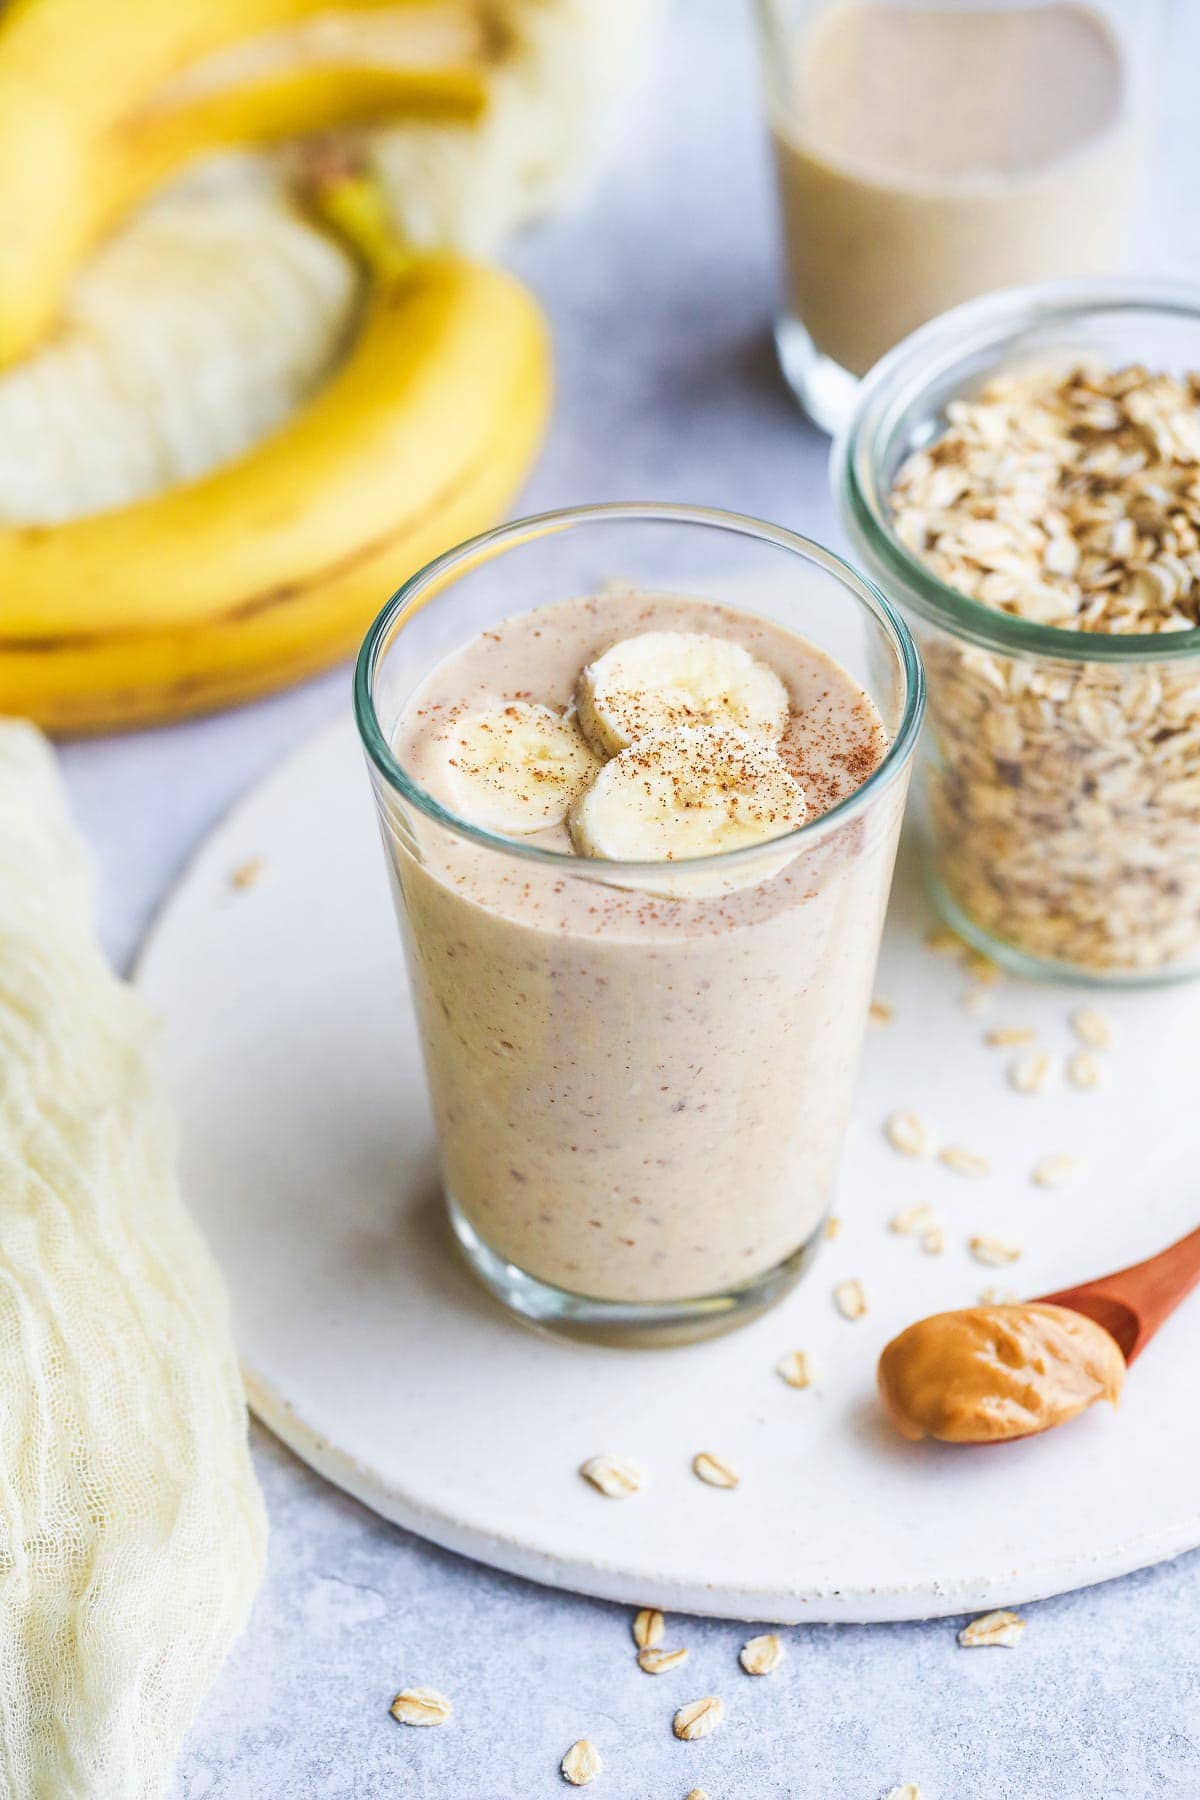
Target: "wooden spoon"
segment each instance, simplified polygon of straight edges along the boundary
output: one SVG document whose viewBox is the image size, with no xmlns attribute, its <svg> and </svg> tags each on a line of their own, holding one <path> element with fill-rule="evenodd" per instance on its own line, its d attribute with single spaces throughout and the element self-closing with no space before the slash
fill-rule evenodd
<svg viewBox="0 0 1200 1800">
<path fill-rule="evenodd" d="M 1151 1258 L 1093 1281 L 1036 1297 L 1039 1302 L 1059 1305 L 1083 1314 L 1108 1331 L 1118 1344 L 1127 1364 L 1131 1364 L 1174 1310 L 1200 1282 L 1200 1226 Z"/>
</svg>

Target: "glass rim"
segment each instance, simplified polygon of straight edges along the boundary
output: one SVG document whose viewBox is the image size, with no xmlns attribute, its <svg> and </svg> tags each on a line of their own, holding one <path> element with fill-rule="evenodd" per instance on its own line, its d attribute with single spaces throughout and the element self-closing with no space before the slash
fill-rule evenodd
<svg viewBox="0 0 1200 1800">
<path fill-rule="evenodd" d="M 434 558 L 402 583 L 373 621 L 361 646 L 354 673 L 354 711 L 359 734 L 370 764 L 390 787 L 441 827 L 487 849 L 561 871 L 573 870 L 599 881 L 662 881 L 666 869 L 672 877 L 741 866 L 822 839 L 860 811 L 907 767 L 918 739 L 925 708 L 925 671 L 912 634 L 902 616 L 873 583 L 832 551 L 786 528 L 732 511 L 674 503 L 610 502 L 527 515 L 483 532 Z M 394 754 L 376 713 L 373 689 L 376 674 L 393 630 L 451 582 L 456 575 L 525 541 L 595 522 L 656 523 L 705 526 L 756 539 L 797 555 L 833 576 L 877 619 L 894 650 L 905 683 L 900 722 L 879 765 L 855 791 L 819 817 L 775 838 L 713 855 L 662 861 L 625 861 L 591 858 L 504 836 L 457 815 L 414 779 Z"/>
<path fill-rule="evenodd" d="M 1200 283 L 1178 277 L 1115 277 L 1030 284 L 971 299 L 919 327 L 878 361 L 860 383 L 854 406 L 831 449 L 831 480 L 845 529 L 875 577 L 897 588 L 916 614 L 954 637 L 1003 655 L 1041 661 L 1096 664 L 1186 663 L 1200 657 L 1200 626 L 1163 633 L 1107 633 L 1074 631 L 998 612 L 944 582 L 904 545 L 893 527 L 880 481 L 882 453 L 899 416 L 937 380 L 983 352 L 996 351 L 995 372 L 999 372 L 1022 336 L 1043 324 L 1118 312 L 1163 314 L 1200 323 Z"/>
</svg>

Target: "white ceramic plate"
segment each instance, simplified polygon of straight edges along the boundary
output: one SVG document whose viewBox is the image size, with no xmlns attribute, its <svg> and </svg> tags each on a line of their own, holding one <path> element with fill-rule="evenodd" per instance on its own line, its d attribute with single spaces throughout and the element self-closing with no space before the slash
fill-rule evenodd
<svg viewBox="0 0 1200 1800">
<path fill-rule="evenodd" d="M 1102 999 L 1120 1034 L 1103 1092 L 1018 1096 L 1004 1080 L 1007 1053 L 982 1045 L 987 1023 L 1036 1023 L 1056 1057 L 1071 1049 L 1067 1017 L 1080 994 L 1001 983 L 983 1020 L 962 1008 L 963 973 L 922 944 L 931 917 L 909 865 L 902 864 L 878 983 L 896 1022 L 872 1033 L 839 1194 L 843 1228 L 794 1294 L 765 1319 L 720 1341 L 685 1349 L 631 1352 L 553 1342 L 509 1321 L 458 1262 L 442 1220 L 428 1110 L 367 779 L 350 723 L 321 734 L 266 780 L 211 837 L 164 911 L 143 955 L 139 981 L 166 1018 L 187 1196 L 227 1275 L 254 1410 L 312 1466 L 389 1518 L 456 1550 L 544 1582 L 625 1601 L 770 1621 L 902 1619 L 1018 1602 L 1113 1576 L 1200 1544 L 1200 1294 L 1171 1321 L 1134 1371 L 1118 1417 L 1104 1407 L 1044 1439 L 974 1451 L 904 1444 L 882 1423 L 873 1395 L 873 1363 L 885 1338 L 922 1312 L 971 1301 L 988 1284 L 1037 1294 L 1142 1257 L 1197 1224 L 1195 1057 L 1200 990 L 1187 986 Z M 943 1137 L 991 1156 L 991 1176 L 976 1182 L 890 1151 L 880 1125 L 893 1107 L 916 1108 Z M 576 1473 L 598 1451 L 625 1452 L 650 1470 L 650 1489 L 625 1503 L 602 1499 Z M 885 1230 L 891 1213 L 917 1199 L 933 1203 L 946 1231 L 941 1258 Z M 1034 1162 L 1059 1150 L 1083 1154 L 1087 1176 L 1069 1191 L 1045 1192 L 1029 1182 Z M 967 1255 L 970 1232 L 1007 1235 L 1025 1246 L 1012 1270 L 985 1270 Z M 743 1477 L 735 1493 L 701 1486 L 689 1463 L 704 1448 L 731 1460 Z M 808 1349 L 819 1372 L 814 1390 L 789 1390 L 773 1367 L 790 1348 Z M 863 1279 L 871 1310 L 854 1324 L 835 1313 L 830 1289 L 848 1275 Z M 229 876 L 251 856 L 264 859 L 263 879 L 240 891 Z"/>
</svg>

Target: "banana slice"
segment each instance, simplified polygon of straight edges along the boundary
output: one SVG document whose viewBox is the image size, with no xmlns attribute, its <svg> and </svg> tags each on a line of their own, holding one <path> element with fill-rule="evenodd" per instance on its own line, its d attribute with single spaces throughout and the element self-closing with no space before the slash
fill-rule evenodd
<svg viewBox="0 0 1200 1800">
<path fill-rule="evenodd" d="M 454 807 L 472 822 L 501 833 L 527 834 L 562 822 L 578 794 L 592 779 L 599 764 L 571 715 L 563 715 L 542 704 L 513 701 L 468 713 L 456 722 L 446 741 L 447 784 Z"/>
<path fill-rule="evenodd" d="M 801 826 L 808 812 L 804 792 L 774 749 L 744 732 L 708 727 L 681 727 L 643 737 L 611 759 L 575 801 L 569 818 L 572 838 L 579 853 L 608 860 L 663 861 L 709 856 L 776 838 Z M 717 892 L 762 879 L 764 871 L 754 868 L 699 885 L 694 877 L 688 877 L 687 892 Z M 663 892 L 684 892 L 682 883 L 666 883 Z"/>
<path fill-rule="evenodd" d="M 651 734 L 682 727 L 732 727 L 773 744 L 781 737 L 789 716 L 788 692 L 777 675 L 737 643 L 707 634 L 680 632 L 651 632 L 617 642 L 583 670 L 576 690 L 580 725 L 588 741 L 603 755 L 617 754 L 635 741 Z"/>
</svg>

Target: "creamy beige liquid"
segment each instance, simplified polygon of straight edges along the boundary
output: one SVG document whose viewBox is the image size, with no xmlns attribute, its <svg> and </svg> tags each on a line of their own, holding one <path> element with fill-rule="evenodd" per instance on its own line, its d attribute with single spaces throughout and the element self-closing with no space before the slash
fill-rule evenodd
<svg viewBox="0 0 1200 1800">
<path fill-rule="evenodd" d="M 664 899 L 603 882 L 603 862 L 555 856 L 547 866 L 473 846 L 396 811 L 392 855 L 447 1189 L 478 1235 L 497 1253 L 544 1282 L 601 1300 L 656 1302 L 723 1293 L 775 1268 L 812 1237 L 828 1205 L 863 1029 L 906 783 L 898 779 L 862 812 L 758 883 L 717 897 Z M 848 673 L 812 645 L 771 622 L 696 601 L 626 593 L 564 603 L 520 615 L 477 637 L 437 667 L 407 705 L 394 745 L 403 765 L 445 799 L 445 732 L 459 713 L 497 699 L 568 705 L 581 667 L 617 640 L 651 629 L 686 629 L 733 638 L 776 670 L 788 687 L 793 715 L 780 752 L 806 789 L 813 818 L 854 792 L 883 758 L 887 737 L 873 703 Z M 563 826 L 535 841 L 566 852 Z"/>
<path fill-rule="evenodd" d="M 797 58 L 794 90 L 777 95 L 774 140 L 782 202 L 790 307 L 821 351 L 857 375 L 923 321 L 973 295 L 1023 282 L 1103 272 L 1118 265 L 1136 196 L 1143 147 L 1130 105 L 1129 74 L 1121 47 L 1100 13 L 1074 0 L 1012 7 L 897 6 L 882 0 L 835 0 L 817 19 Z"/>
</svg>

